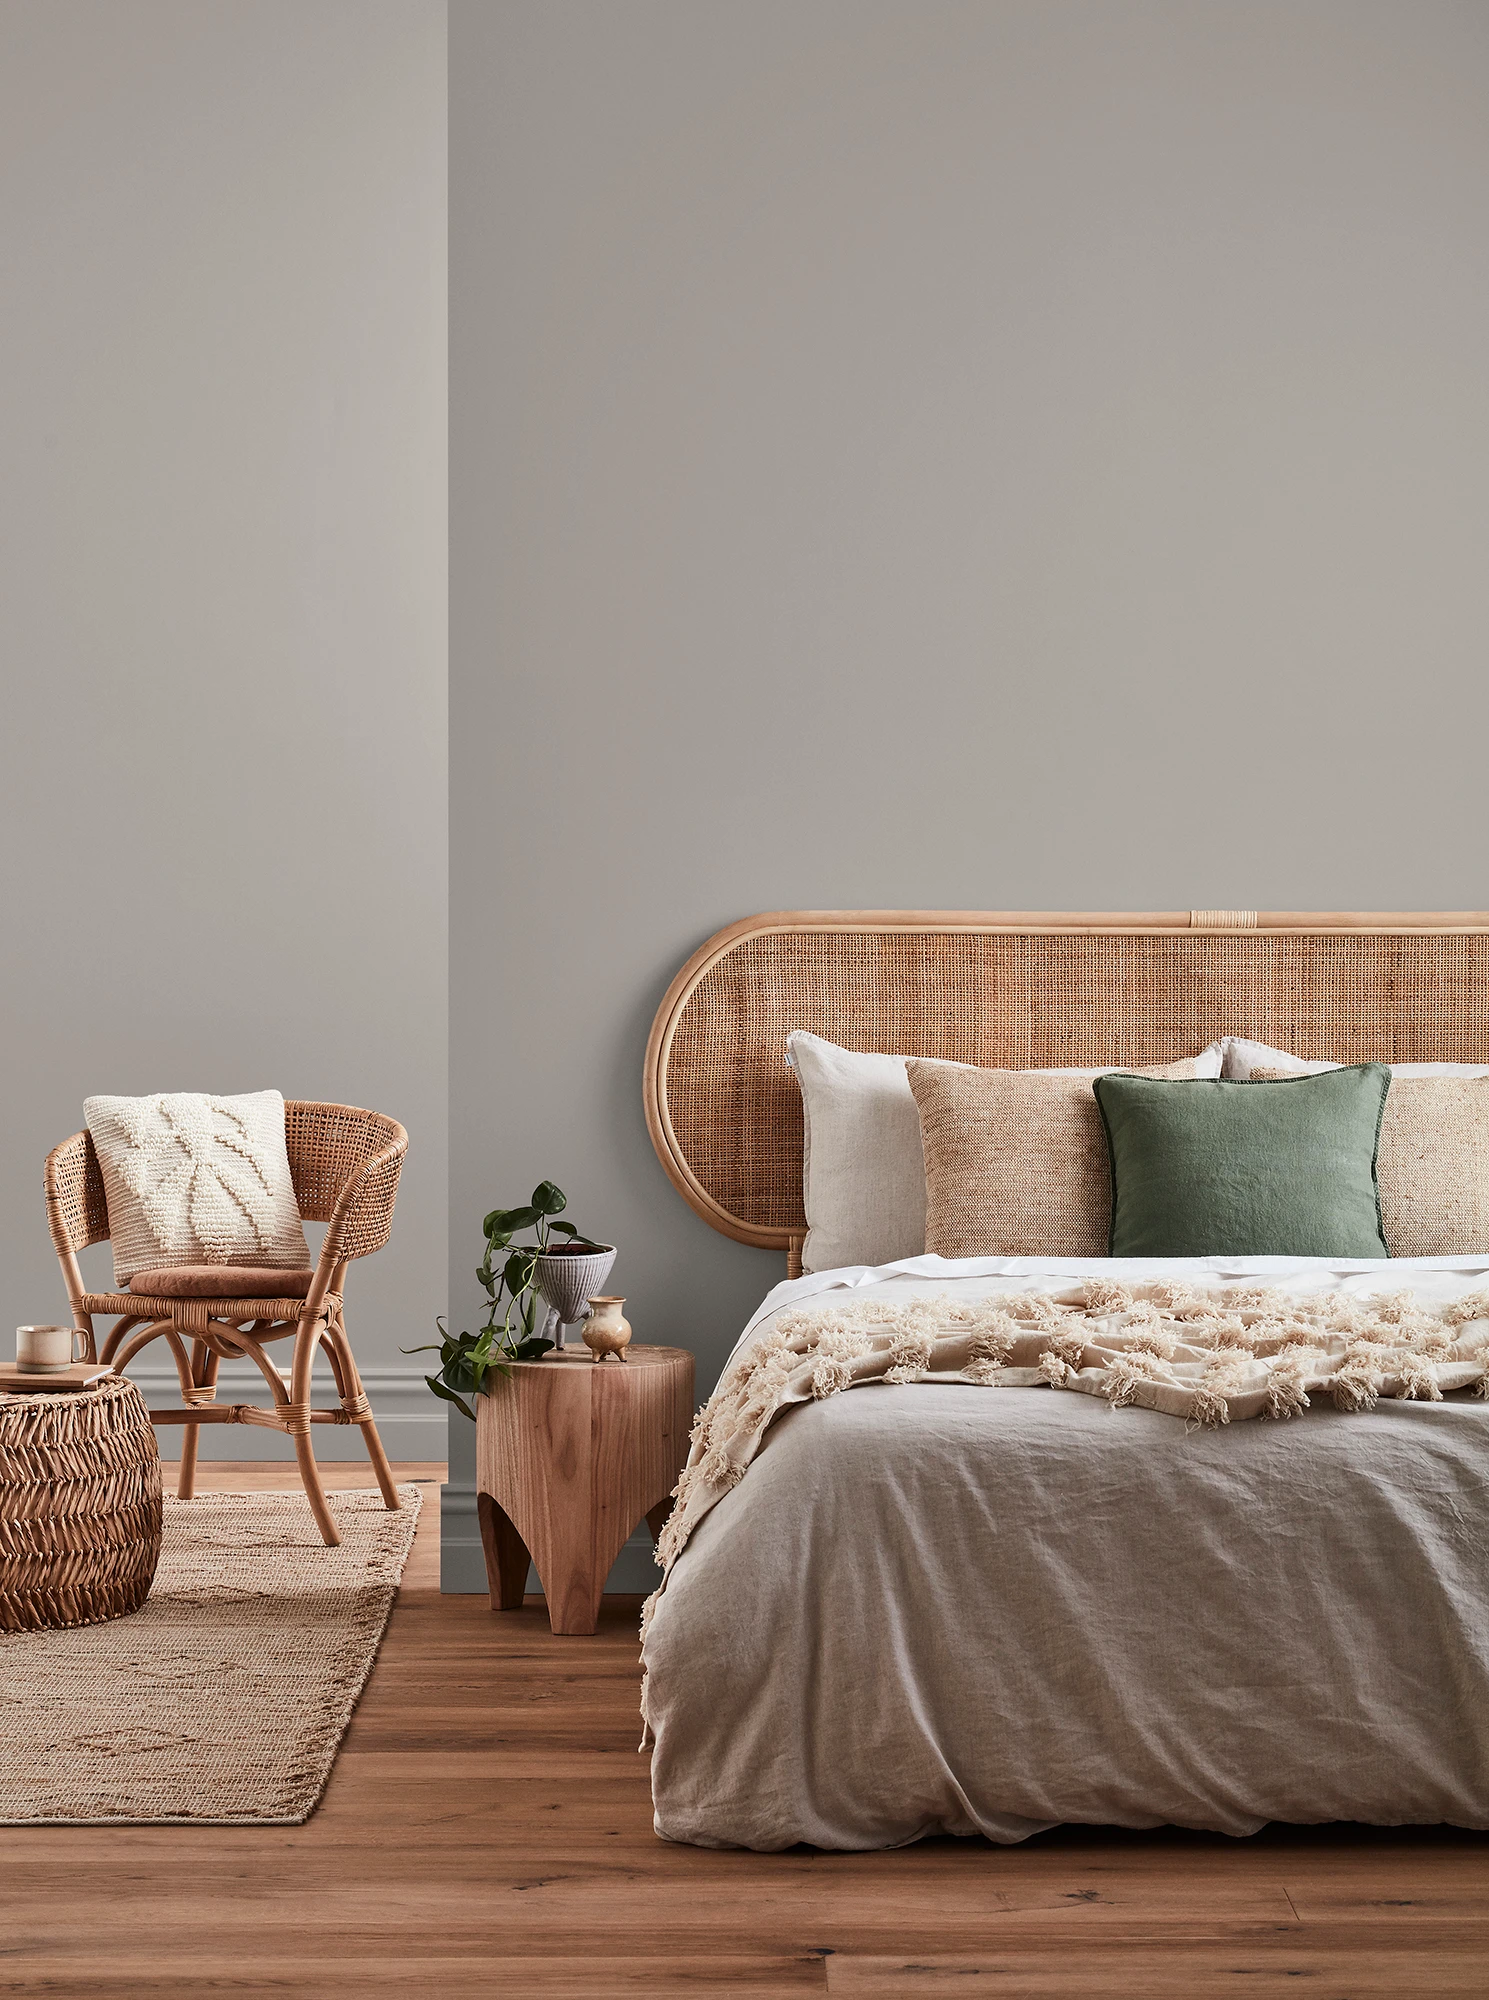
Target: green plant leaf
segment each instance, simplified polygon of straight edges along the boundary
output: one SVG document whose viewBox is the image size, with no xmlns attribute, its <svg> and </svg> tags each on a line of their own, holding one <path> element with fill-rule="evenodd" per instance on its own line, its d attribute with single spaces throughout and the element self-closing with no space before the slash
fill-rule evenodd
<svg viewBox="0 0 1489 2000">
<path fill-rule="evenodd" d="M 540 1214 L 547 1216 L 557 1215 L 567 1207 L 566 1195 L 552 1181 L 544 1180 L 534 1189 L 531 1199 L 533 1208 Z"/>
<path fill-rule="evenodd" d="M 560 1221 L 552 1221 L 549 1225 L 550 1234 L 557 1234 L 571 1239 L 577 1237 L 578 1231 L 574 1225 Z"/>
<path fill-rule="evenodd" d="M 554 1345 L 553 1341 L 540 1337 L 534 1337 L 522 1341 L 513 1350 L 513 1358 L 520 1360 L 535 1359 Z"/>
<path fill-rule="evenodd" d="M 472 1340 L 476 1337 L 464 1334 L 451 1335 L 446 1327 L 443 1315 L 436 1315 L 436 1322 L 441 1338 L 439 1342 L 399 1350 L 410 1354 L 429 1351 L 437 1351 L 447 1358 L 460 1350 L 462 1343 Z"/>
<path fill-rule="evenodd" d="M 527 1288 L 531 1282 L 538 1252 L 530 1249 L 513 1250 L 503 1268 L 503 1280 L 515 1297 Z"/>
<path fill-rule="evenodd" d="M 529 1227 L 537 1221 L 539 1211 L 534 1205 L 507 1210 L 494 1210 L 488 1214 L 483 1225 L 483 1233 L 489 1237 L 500 1235 L 507 1240 L 520 1229 Z"/>
<path fill-rule="evenodd" d="M 445 1386 L 437 1376 L 425 1377 L 427 1385 L 436 1396 L 456 1406 L 474 1423 L 476 1417 L 462 1397 Z"/>
</svg>

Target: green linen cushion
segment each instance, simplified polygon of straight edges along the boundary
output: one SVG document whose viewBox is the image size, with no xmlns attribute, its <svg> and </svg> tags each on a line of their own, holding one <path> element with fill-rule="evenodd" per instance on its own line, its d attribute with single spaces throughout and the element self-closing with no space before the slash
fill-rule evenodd
<svg viewBox="0 0 1489 2000">
<path fill-rule="evenodd" d="M 1376 1164 L 1377 1144 L 1391 1071 L 1384 1064 L 1370 1063 L 1282 1081 L 1162 1080 L 1115 1073 L 1100 1076 L 1092 1083 L 1106 1132 L 1112 1180 L 1112 1215 L 1108 1254 L 1117 1257 L 1175 1257 L 1283 1255 L 1386 1259 Z"/>
</svg>

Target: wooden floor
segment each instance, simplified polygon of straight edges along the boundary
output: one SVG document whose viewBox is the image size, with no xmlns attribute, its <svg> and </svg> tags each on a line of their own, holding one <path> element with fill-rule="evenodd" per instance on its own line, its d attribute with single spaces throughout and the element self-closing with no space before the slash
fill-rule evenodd
<svg viewBox="0 0 1489 2000">
<path fill-rule="evenodd" d="M 438 1467 L 399 1472 L 425 1482 L 425 1514 L 389 1633 L 320 1809 L 302 1829 L 0 1829 L 0 1993 L 80 1996 L 304 1995 L 429 2000 L 710 1996 L 740 2000 L 823 1994 L 842 2000 L 975 2000 L 984 1995 L 1194 2000 L 1210 1994 L 1338 2000 L 1489 1995 L 1489 1838 L 1450 1832 L 1270 1831 L 1248 1841 L 1182 1834 L 1058 1832 L 1010 1849 L 950 1839 L 876 1855 L 718 1853 L 663 1844 L 652 1833 L 646 1759 L 637 1753 L 635 1600 L 608 1600 L 598 1637 L 554 1639 L 539 1602 L 493 1618 L 482 1599 L 438 1596 Z M 201 1485 L 245 1489 L 289 1482 L 280 1466 L 205 1466 Z M 327 1467 L 334 1486 L 369 1483 L 359 1466 Z"/>
</svg>

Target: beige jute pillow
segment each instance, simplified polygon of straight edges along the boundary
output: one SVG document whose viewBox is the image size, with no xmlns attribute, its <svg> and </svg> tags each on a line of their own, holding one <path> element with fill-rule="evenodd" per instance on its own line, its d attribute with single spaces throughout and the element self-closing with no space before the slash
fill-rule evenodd
<svg viewBox="0 0 1489 2000">
<path fill-rule="evenodd" d="M 1384 1108 L 1376 1158 L 1384 1239 L 1392 1258 L 1489 1254 L 1489 1077 L 1404 1076 L 1394 1071 Z M 1298 1072 L 1258 1067 L 1250 1073 L 1256 1081 L 1294 1081 Z"/>
<path fill-rule="evenodd" d="M 1110 1171 L 1105 1134 L 1089 1076 L 966 1067 L 928 1059 L 910 1059 L 906 1069 L 920 1115 L 927 1193 L 925 1250 L 947 1257 L 1041 1255 L 1106 1257 L 1110 1226 Z M 1129 1073 L 1159 1078 L 1192 1079 L 1198 1074 L 1193 1058 Z"/>
</svg>

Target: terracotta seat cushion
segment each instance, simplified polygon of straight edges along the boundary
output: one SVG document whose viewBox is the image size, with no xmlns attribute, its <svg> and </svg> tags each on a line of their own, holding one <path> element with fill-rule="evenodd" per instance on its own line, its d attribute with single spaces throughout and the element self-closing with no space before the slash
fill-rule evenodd
<svg viewBox="0 0 1489 2000">
<path fill-rule="evenodd" d="M 136 1297 L 213 1299 L 280 1298 L 301 1298 L 307 1294 L 315 1272 L 310 1269 L 276 1268 L 239 1265 L 184 1265 L 135 1271 L 130 1281 L 129 1292 Z"/>
</svg>

